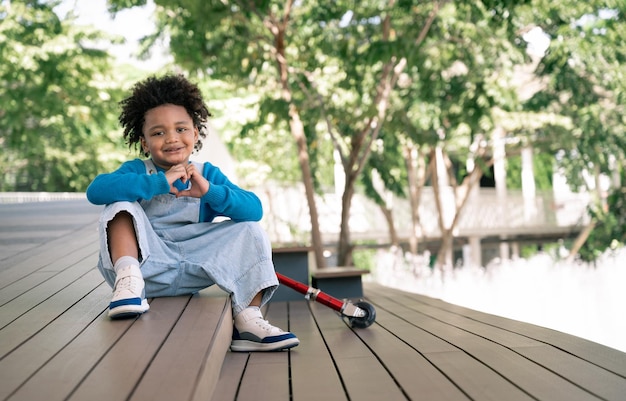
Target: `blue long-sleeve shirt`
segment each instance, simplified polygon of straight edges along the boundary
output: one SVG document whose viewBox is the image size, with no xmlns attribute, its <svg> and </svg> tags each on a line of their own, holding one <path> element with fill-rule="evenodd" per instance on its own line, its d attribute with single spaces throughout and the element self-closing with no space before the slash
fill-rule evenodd
<svg viewBox="0 0 626 401">
<path fill-rule="evenodd" d="M 170 189 L 164 170 L 157 167 L 158 172 L 154 174 L 148 174 L 144 163 L 140 158 L 124 162 L 116 171 L 98 175 L 89 186 L 86 191 L 87 199 L 92 203 L 98 205 L 104 205 L 120 201 L 135 201 L 148 200 L 157 195 L 168 194 Z M 206 162 L 201 175 L 210 183 L 208 192 L 200 198 L 200 221 L 208 222 L 219 216 L 227 217 L 235 221 L 259 221 L 263 214 L 262 205 L 259 198 L 252 192 L 241 189 L 227 178 L 218 167 Z"/>
</svg>

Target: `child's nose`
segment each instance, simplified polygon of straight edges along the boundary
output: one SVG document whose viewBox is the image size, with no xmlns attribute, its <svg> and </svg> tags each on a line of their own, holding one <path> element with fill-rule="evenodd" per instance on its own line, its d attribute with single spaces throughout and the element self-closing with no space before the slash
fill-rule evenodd
<svg viewBox="0 0 626 401">
<path fill-rule="evenodd" d="M 174 132 L 168 131 L 165 135 L 165 141 L 168 142 L 174 142 L 178 139 L 178 135 Z"/>
</svg>

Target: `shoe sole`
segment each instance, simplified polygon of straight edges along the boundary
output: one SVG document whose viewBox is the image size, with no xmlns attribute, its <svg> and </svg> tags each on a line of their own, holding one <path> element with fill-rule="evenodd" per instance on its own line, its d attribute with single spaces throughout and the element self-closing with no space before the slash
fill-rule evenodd
<svg viewBox="0 0 626 401">
<path fill-rule="evenodd" d="M 230 347 L 231 351 L 236 352 L 252 352 L 261 351 L 265 352 L 272 351 L 280 351 L 289 349 L 298 346 L 300 342 L 297 338 L 291 338 L 282 341 L 271 343 L 263 343 L 246 340 L 233 340 Z"/>
<path fill-rule="evenodd" d="M 122 305 L 109 309 L 108 316 L 112 319 L 124 319 L 133 318 L 138 316 L 148 311 L 149 309 L 149 305 L 145 299 L 143 299 L 141 305 Z"/>
</svg>

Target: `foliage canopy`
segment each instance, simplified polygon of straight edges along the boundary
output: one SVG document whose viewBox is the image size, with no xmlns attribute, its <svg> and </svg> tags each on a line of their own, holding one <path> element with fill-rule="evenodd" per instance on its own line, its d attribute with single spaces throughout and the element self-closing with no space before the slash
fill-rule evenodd
<svg viewBox="0 0 626 401">
<path fill-rule="evenodd" d="M 0 2 L 0 57 L 3 61 L 0 65 L 0 87 L 5 88 L 0 93 L 0 140 L 3 156 L 0 161 L 0 191 L 83 191 L 96 173 L 109 163 L 106 150 L 115 148 L 108 135 L 116 126 L 113 110 L 119 89 L 109 84 L 114 81 L 110 75 L 110 57 L 107 52 L 95 46 L 96 41 L 103 39 L 102 33 L 77 27 L 69 20 L 61 20 L 53 10 L 54 3 L 34 1 Z"/>
</svg>

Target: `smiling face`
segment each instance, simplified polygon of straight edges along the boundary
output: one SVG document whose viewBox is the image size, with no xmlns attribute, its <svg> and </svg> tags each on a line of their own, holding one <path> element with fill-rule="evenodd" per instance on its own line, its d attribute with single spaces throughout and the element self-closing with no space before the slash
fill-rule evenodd
<svg viewBox="0 0 626 401">
<path fill-rule="evenodd" d="M 143 127 L 143 136 L 141 140 L 142 147 L 144 151 L 150 154 L 155 164 L 167 170 L 172 166 L 183 163 L 187 164 L 190 156 L 194 150 L 194 146 L 198 139 L 198 129 L 194 126 L 193 121 L 184 107 L 170 104 L 165 104 L 149 110 L 145 113 L 145 121 Z"/>
</svg>

